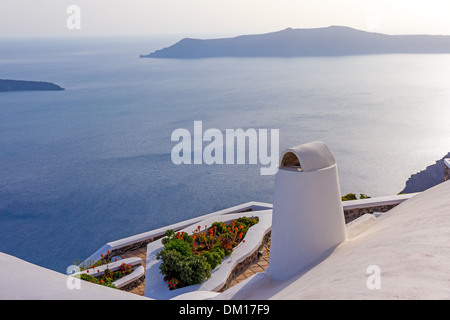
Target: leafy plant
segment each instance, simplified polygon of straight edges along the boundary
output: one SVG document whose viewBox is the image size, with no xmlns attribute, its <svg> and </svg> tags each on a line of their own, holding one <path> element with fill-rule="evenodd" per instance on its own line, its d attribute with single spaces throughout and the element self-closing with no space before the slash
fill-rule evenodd
<svg viewBox="0 0 450 320">
<path fill-rule="evenodd" d="M 100 283 L 98 279 L 91 275 L 87 274 L 80 274 L 80 279 L 86 281 L 93 283 L 98 284 Z"/>
<path fill-rule="evenodd" d="M 209 251 L 205 251 L 201 253 L 201 256 L 204 257 L 209 264 L 212 270 L 216 268 L 222 261 L 225 256 L 225 250 L 221 248 L 220 244 L 219 244 L 215 246 Z"/>
<path fill-rule="evenodd" d="M 88 273 L 91 268 L 95 272 L 95 268 L 99 266 L 95 263 L 90 265 L 89 269 L 86 269 L 86 273 L 80 274 L 80 279 L 94 283 L 110 287 L 115 288 L 114 282 L 122 277 L 131 273 L 133 269 L 131 265 L 129 264 L 122 263 L 118 270 L 114 272 L 107 267 L 101 276 L 98 277 L 98 278 Z M 102 257 L 103 259 L 103 254 Z"/>
<path fill-rule="evenodd" d="M 342 201 L 355 200 L 357 200 L 358 199 L 356 195 L 357 194 L 352 193 L 348 193 L 347 195 L 341 197 L 342 199 Z M 364 199 L 371 198 L 365 194 L 360 194 L 359 200 L 360 199 Z"/>
<path fill-rule="evenodd" d="M 199 225 L 195 230 L 191 236 L 185 232 L 175 232 L 172 230 L 167 230 L 165 236 L 161 241 L 164 246 L 162 250 L 157 253 L 156 258 L 162 261 L 160 267 L 160 271 L 168 285 L 170 289 L 180 288 L 186 286 L 200 283 L 210 277 L 210 272 L 218 266 L 222 261 L 224 257 L 231 254 L 233 249 L 241 243 L 245 242 L 244 237 L 249 228 L 260 221 L 257 217 L 243 217 L 234 220 L 228 225 L 222 222 L 215 222 L 208 228 L 206 225 L 203 230 Z"/>
<path fill-rule="evenodd" d="M 170 283 L 170 288 L 175 290 L 175 287 L 180 287 L 187 286 L 203 282 L 206 279 L 210 277 L 211 266 L 207 262 L 205 258 L 197 255 L 188 255 L 186 256 L 173 249 L 169 250 L 164 249 L 157 253 L 157 258 L 162 260 L 160 267 L 160 271 L 165 277 L 164 279 Z"/>
<path fill-rule="evenodd" d="M 174 239 L 170 241 L 165 245 L 167 251 L 168 250 L 174 250 L 185 256 L 193 255 L 192 254 L 191 246 L 187 243 L 181 239 Z"/>
<path fill-rule="evenodd" d="M 342 197 L 342 201 L 354 200 L 358 199 L 356 197 L 356 194 L 352 193 L 348 193 L 347 195 L 343 196 Z"/>
</svg>

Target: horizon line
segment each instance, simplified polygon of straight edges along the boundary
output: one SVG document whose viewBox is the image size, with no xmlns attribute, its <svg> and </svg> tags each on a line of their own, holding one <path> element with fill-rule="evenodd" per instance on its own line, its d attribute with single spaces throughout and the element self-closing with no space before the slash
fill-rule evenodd
<svg viewBox="0 0 450 320">
<path fill-rule="evenodd" d="M 142 33 L 138 32 L 134 33 L 86 33 L 78 31 L 68 30 L 64 33 L 43 35 L 44 34 L 33 34 L 29 35 L 21 34 L 14 35 L 0 34 L 0 40 L 28 39 L 51 38 L 55 39 L 64 38 L 70 39 L 97 38 L 120 38 L 131 37 L 135 38 L 142 37 L 185 37 L 207 36 L 229 38 L 250 35 L 260 35 L 279 32 L 291 29 L 292 30 L 304 30 L 325 29 L 335 27 L 347 28 L 363 32 L 381 34 L 395 36 L 418 36 L 422 35 L 431 36 L 450 36 L 450 34 L 434 33 L 390 33 L 382 32 L 382 28 L 376 30 L 374 29 L 370 30 L 362 29 L 345 25 L 327 25 L 329 26 L 313 27 L 292 27 L 288 26 L 284 28 L 270 31 L 258 32 L 241 32 L 237 35 L 236 32 L 232 32 L 234 36 L 227 32 L 191 32 L 187 33 L 183 32 L 172 32 Z"/>
</svg>

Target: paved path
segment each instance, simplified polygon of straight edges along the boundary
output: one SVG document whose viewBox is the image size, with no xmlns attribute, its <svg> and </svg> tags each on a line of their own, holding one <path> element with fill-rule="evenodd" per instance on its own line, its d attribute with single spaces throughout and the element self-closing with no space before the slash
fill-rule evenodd
<svg viewBox="0 0 450 320">
<path fill-rule="evenodd" d="M 252 265 L 245 271 L 239 275 L 232 281 L 231 286 L 231 287 L 248 278 L 259 272 L 263 272 L 268 267 L 269 263 L 269 255 L 266 249 L 264 247 L 262 255 L 257 262 L 256 262 Z"/>
</svg>

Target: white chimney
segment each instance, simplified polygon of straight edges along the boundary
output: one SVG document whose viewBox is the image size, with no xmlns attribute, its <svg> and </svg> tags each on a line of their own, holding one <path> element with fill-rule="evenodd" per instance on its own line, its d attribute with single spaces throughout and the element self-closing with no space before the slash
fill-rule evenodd
<svg viewBox="0 0 450 320">
<path fill-rule="evenodd" d="M 329 252 L 347 238 L 347 234 L 344 217 L 336 161 L 328 147 L 323 142 L 317 141 L 288 149 L 282 153 L 278 172 L 275 177 L 270 257 L 268 271 L 274 280 L 284 280 L 307 269 L 320 261 Z"/>
</svg>

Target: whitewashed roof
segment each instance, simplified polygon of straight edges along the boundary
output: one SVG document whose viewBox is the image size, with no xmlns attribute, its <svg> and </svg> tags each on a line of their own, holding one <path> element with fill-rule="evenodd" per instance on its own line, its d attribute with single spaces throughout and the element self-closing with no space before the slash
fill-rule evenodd
<svg viewBox="0 0 450 320">
<path fill-rule="evenodd" d="M 417 195 L 376 219 L 370 227 L 355 237 L 345 241 L 311 268 L 283 282 L 273 281 L 269 273 L 261 273 L 214 297 L 218 299 L 450 299 L 450 180 Z"/>
</svg>

